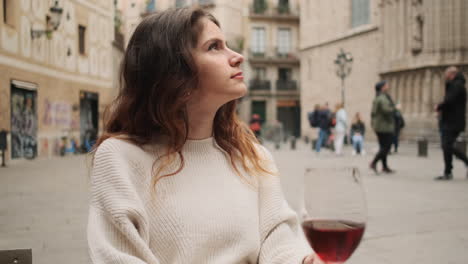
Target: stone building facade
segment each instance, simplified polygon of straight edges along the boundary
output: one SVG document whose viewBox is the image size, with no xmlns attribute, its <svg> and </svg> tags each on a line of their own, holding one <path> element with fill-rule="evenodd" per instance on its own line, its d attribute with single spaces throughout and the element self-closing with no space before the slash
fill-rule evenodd
<svg viewBox="0 0 468 264">
<path fill-rule="evenodd" d="M 100 127 L 100 113 L 115 94 L 113 84 L 112 41 L 114 37 L 114 0 L 63 0 L 59 1 L 7 0 L 0 3 L 0 87 L 0 128 L 9 131 L 7 160 L 59 155 L 62 145 L 69 149 L 73 138 L 77 146 L 84 142 L 86 138 L 95 137 Z M 30 30 L 45 30 L 47 17 L 51 14 L 50 8 L 56 3 L 62 11 L 59 27 L 50 34 L 34 35 Z"/>
<path fill-rule="evenodd" d="M 442 100 L 444 92 L 443 72 L 447 66 L 454 65 L 459 66 L 466 74 L 468 63 L 467 51 L 468 39 L 468 21 L 463 17 L 468 11 L 468 2 L 461 0 L 448 1 L 428 0 L 384 0 L 380 1 L 360 0 L 339 0 L 337 1 L 304 1 L 301 16 L 301 62 L 302 104 L 303 108 L 302 119 L 305 123 L 307 113 L 315 104 L 327 102 L 331 104 L 341 101 L 340 90 L 340 81 L 336 75 L 333 62 L 340 48 L 351 53 L 354 57 L 351 74 L 345 81 L 346 107 L 349 117 L 360 111 L 369 128 L 371 102 L 375 93 L 373 88 L 376 81 L 384 79 L 389 81 L 391 94 L 394 99 L 402 104 L 403 113 L 407 124 L 402 136 L 410 141 L 423 137 L 433 140 L 438 140 L 437 121 L 433 107 Z M 316 132 L 307 125 L 301 128 L 304 133 L 314 137 Z"/>
<path fill-rule="evenodd" d="M 248 121 L 252 114 L 258 114 L 265 122 L 265 129 L 279 121 L 283 128 L 285 136 L 300 136 L 300 77 L 301 79 L 299 52 L 299 27 L 300 21 L 299 12 L 300 8 L 299 1 L 293 0 L 289 1 L 267 0 L 251 0 L 246 2 L 244 8 L 248 10 L 244 29 L 245 47 L 244 52 L 245 60 L 244 65 L 246 80 L 249 90 L 248 95 L 243 98 L 240 110 L 244 120 Z"/>
<path fill-rule="evenodd" d="M 442 100 L 444 92 L 443 72 L 450 65 L 458 66 L 467 76 L 468 72 L 468 22 L 465 17 L 468 10 L 468 2 L 464 0 L 445 1 L 429 0 L 395 0 L 381 2 L 382 18 L 382 63 L 379 70 L 382 78 L 388 80 L 392 88 L 391 92 L 394 99 L 402 103 L 403 112 L 408 125 L 405 131 L 405 136 L 411 139 L 425 137 L 434 140 L 438 139 L 437 119 L 433 109 Z"/>
</svg>

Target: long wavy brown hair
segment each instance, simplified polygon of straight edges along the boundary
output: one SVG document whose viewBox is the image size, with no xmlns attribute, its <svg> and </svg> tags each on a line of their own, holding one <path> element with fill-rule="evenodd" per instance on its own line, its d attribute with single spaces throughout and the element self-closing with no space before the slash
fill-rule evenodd
<svg viewBox="0 0 468 264">
<path fill-rule="evenodd" d="M 118 97 L 105 109 L 103 133 L 97 141 L 94 150 L 105 140 L 112 137 L 124 139 L 140 147 L 150 144 L 155 145 L 159 136 L 164 136 L 166 147 L 165 154 L 157 158 L 153 165 L 153 184 L 156 185 L 159 179 L 179 173 L 184 168 L 184 158 L 182 154 L 182 149 L 187 139 L 189 130 L 186 105 L 190 98 L 191 91 L 197 89 L 198 75 L 191 52 L 197 44 L 198 38 L 203 29 L 201 19 L 206 18 L 214 22 L 219 28 L 219 23 L 210 13 L 198 8 L 179 8 L 157 13 L 144 18 L 135 30 L 127 46 L 120 70 L 120 91 Z M 231 164 L 237 173 L 248 182 L 253 182 L 240 174 L 238 163 L 250 175 L 270 174 L 256 146 L 258 142 L 253 134 L 244 123 L 239 120 L 236 113 L 237 101 L 233 100 L 219 108 L 215 116 L 213 130 L 213 136 L 217 143 L 229 156 Z M 178 154 L 180 161 L 180 167 L 175 171 L 162 173 L 175 159 Z"/>
</svg>

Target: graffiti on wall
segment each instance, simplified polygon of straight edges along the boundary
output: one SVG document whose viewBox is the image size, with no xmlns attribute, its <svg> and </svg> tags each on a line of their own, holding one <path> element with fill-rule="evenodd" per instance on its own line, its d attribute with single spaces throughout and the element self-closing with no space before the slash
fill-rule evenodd
<svg viewBox="0 0 468 264">
<path fill-rule="evenodd" d="M 72 106 L 70 103 L 58 101 L 50 101 L 47 99 L 45 99 L 44 104 L 44 113 L 42 119 L 42 124 L 49 126 L 54 126 L 69 129 L 76 128 L 77 123 L 72 117 Z"/>
<path fill-rule="evenodd" d="M 36 92 L 17 88 L 12 88 L 11 99 L 11 123 L 12 157 L 13 159 L 22 157 L 27 158 L 34 158 L 37 154 L 37 126 L 36 103 Z"/>
</svg>

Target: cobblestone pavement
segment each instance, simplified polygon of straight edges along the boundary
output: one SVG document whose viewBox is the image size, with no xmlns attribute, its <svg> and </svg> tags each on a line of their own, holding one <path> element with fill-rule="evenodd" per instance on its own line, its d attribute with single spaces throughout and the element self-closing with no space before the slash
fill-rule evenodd
<svg viewBox="0 0 468 264">
<path fill-rule="evenodd" d="M 337 157 L 325 149 L 319 156 L 310 150 L 310 146 L 298 141 L 297 149 L 293 151 L 285 144 L 278 151 L 270 144 L 266 144 L 272 151 L 281 173 L 283 188 L 287 199 L 293 209 L 300 210 L 303 188 L 302 183 L 305 167 L 328 168 L 343 166 L 358 166 L 364 179 L 368 208 L 368 223 L 363 242 L 347 264 L 412 264 L 416 263 L 433 264 L 447 263 L 454 264 L 468 264 L 468 200 L 468 181 L 465 177 L 465 168 L 460 162 L 455 161 L 454 180 L 449 182 L 436 182 L 431 179 L 442 171 L 443 165 L 441 152 L 435 147 L 429 149 L 429 158 L 417 158 L 415 146 L 403 146 L 400 154 L 389 156 L 389 165 L 397 171 L 395 175 L 377 176 L 368 170 L 368 164 L 375 149 L 374 145 L 368 144 L 366 156 L 351 156 L 350 149 L 346 148 L 344 156 Z M 88 263 L 85 227 L 87 219 L 87 194 L 88 172 L 86 156 L 69 156 L 45 160 L 23 161 L 11 164 L 6 168 L 0 168 L 0 249 L 33 248 L 33 264 L 59 263 L 76 264 Z"/>
<path fill-rule="evenodd" d="M 424 158 L 418 157 L 416 145 L 403 146 L 399 154 L 388 156 L 389 166 L 398 172 L 392 175 L 376 175 L 367 168 L 377 147 L 373 143 L 366 147 L 369 154 L 362 156 L 352 156 L 350 147 L 346 149 L 344 156 L 338 157 L 326 149 L 318 155 L 302 144 L 298 146 L 296 151 L 291 151 L 287 145 L 276 151 L 272 145 L 268 146 L 272 150 L 281 173 L 284 192 L 291 206 L 296 210 L 301 210 L 302 200 L 304 171 L 306 167 L 329 168 L 344 166 L 355 166 L 360 169 L 364 184 L 368 209 L 368 223 L 363 241 L 347 264 L 412 264 L 416 263 L 433 264 L 468 264 L 468 179 L 465 178 L 466 168 L 460 161 L 454 160 L 454 180 L 449 182 L 437 182 L 432 179 L 443 171 L 442 153 L 436 145 L 429 148 L 429 156 Z"/>
</svg>

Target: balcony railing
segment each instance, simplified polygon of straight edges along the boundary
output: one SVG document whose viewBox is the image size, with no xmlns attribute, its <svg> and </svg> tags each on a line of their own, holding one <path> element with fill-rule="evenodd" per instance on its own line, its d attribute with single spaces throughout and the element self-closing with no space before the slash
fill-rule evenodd
<svg viewBox="0 0 468 264">
<path fill-rule="evenodd" d="M 271 84 L 270 80 L 264 80 L 252 79 L 254 80 L 250 80 L 249 87 L 250 90 L 253 91 L 270 91 L 271 89 Z"/>
<path fill-rule="evenodd" d="M 293 6 L 289 4 L 290 5 L 276 5 L 272 7 L 262 8 L 257 7 L 253 5 L 249 6 L 250 16 L 254 18 L 267 18 L 278 19 L 299 20 L 299 8 Z"/>
<path fill-rule="evenodd" d="M 297 82 L 294 80 L 277 80 L 276 83 L 276 89 L 279 91 L 297 91 Z"/>
<path fill-rule="evenodd" d="M 257 50 L 255 51 L 251 49 L 249 51 L 249 60 L 252 62 L 260 62 L 269 63 L 267 62 L 276 63 L 282 63 L 299 64 L 299 58 L 298 54 L 297 49 L 295 49 L 288 51 L 280 50 L 276 47 L 268 47 L 263 50 L 259 51 Z"/>
</svg>

